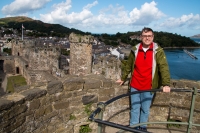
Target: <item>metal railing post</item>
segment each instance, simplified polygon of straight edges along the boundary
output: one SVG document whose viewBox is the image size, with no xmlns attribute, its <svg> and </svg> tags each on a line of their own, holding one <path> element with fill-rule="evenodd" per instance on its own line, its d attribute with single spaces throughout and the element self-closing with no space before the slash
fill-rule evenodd
<svg viewBox="0 0 200 133">
<path fill-rule="evenodd" d="M 187 129 L 187 133 L 190 133 L 192 126 L 193 122 L 192 124 L 194 110 L 195 101 L 196 95 L 198 92 L 197 88 L 193 88 L 194 91 L 192 93 L 192 98 L 191 102 L 190 113 L 188 123 L 189 124 Z"/>
<path fill-rule="evenodd" d="M 96 105 L 100 108 L 101 108 L 101 110 L 99 114 L 98 113 L 98 117 L 101 121 L 103 118 L 103 112 L 105 109 L 105 104 L 101 102 Z M 100 133 L 102 133 L 102 124 L 98 123 L 98 128 L 97 132 Z"/>
</svg>

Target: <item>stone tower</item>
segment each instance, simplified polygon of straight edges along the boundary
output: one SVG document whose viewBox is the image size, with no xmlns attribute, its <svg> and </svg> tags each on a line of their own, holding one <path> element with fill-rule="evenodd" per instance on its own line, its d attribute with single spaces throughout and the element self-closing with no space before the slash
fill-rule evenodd
<svg viewBox="0 0 200 133">
<path fill-rule="evenodd" d="M 72 33 L 71 33 L 69 37 L 70 45 L 70 71 L 69 71 L 71 75 L 83 75 L 90 74 L 92 69 L 92 44 L 94 40 L 94 37 L 90 35 L 80 35 Z"/>
</svg>

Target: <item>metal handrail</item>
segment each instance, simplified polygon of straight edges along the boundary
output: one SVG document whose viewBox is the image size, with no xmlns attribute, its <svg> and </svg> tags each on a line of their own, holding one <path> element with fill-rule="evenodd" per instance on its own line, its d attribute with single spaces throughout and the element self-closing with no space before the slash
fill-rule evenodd
<svg viewBox="0 0 200 133">
<path fill-rule="evenodd" d="M 192 123 L 193 114 L 194 110 L 194 107 L 196 95 L 198 93 L 200 93 L 200 90 L 196 89 L 198 88 L 188 89 L 179 88 L 177 89 L 171 89 L 171 92 L 192 92 L 192 99 L 190 109 L 190 113 L 188 122 L 152 122 L 140 123 L 136 124 L 133 126 L 129 127 L 122 125 L 107 121 L 103 120 L 103 111 L 104 111 L 106 106 L 115 101 L 124 97 L 129 96 L 133 94 L 145 92 L 161 92 L 164 90 L 160 89 L 156 89 L 145 91 L 139 91 L 131 92 L 117 96 L 105 102 L 99 102 L 97 105 L 97 109 L 92 112 L 88 119 L 91 121 L 98 123 L 98 133 L 102 133 L 102 125 L 107 125 L 116 128 L 121 129 L 123 130 L 118 132 L 129 131 L 136 133 L 149 133 L 149 132 L 137 130 L 131 127 L 141 126 L 139 125 L 148 124 L 175 124 L 184 125 L 188 125 L 187 132 L 188 133 L 190 133 L 191 127 L 194 126 L 200 126 L 200 124 L 198 124 Z M 98 114 L 98 119 L 93 118 Z"/>
</svg>

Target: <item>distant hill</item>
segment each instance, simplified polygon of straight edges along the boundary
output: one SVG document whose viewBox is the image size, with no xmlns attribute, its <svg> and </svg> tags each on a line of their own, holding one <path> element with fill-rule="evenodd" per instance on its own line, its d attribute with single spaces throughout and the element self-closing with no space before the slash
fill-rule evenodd
<svg viewBox="0 0 200 133">
<path fill-rule="evenodd" d="M 2 25 L 3 23 L 6 24 L 10 22 L 20 22 L 31 21 L 35 21 L 32 19 L 27 17 L 21 16 L 19 17 L 11 17 L 1 18 L 0 21 Z"/>
<path fill-rule="evenodd" d="M 17 29 L 19 34 L 21 34 L 22 27 L 22 23 L 26 30 L 30 30 L 34 31 L 32 32 L 27 33 L 27 36 L 41 37 L 42 36 L 52 36 L 63 37 L 67 36 L 71 33 L 73 32 L 77 34 L 83 34 L 81 35 L 90 34 L 92 33 L 87 32 L 83 32 L 83 31 L 72 28 L 68 28 L 63 26 L 59 24 L 53 24 L 45 23 L 39 20 L 34 20 L 30 18 L 22 16 L 17 16 L 19 17 L 12 17 L 0 18 L 0 27 L 10 28 Z M 163 47 L 199 47 L 199 44 L 195 42 L 195 41 L 188 37 L 182 36 L 181 35 L 164 32 L 156 32 L 155 30 L 154 35 L 154 41 L 161 45 Z M 121 43 L 128 45 L 126 44 L 134 45 L 140 42 L 142 40 L 134 39 L 130 39 L 130 36 L 135 36 L 139 38 L 140 34 L 141 31 L 134 31 L 136 32 L 118 33 L 111 35 L 109 34 L 91 34 L 107 45 L 117 46 Z M 194 37 L 200 37 L 200 34 L 193 36 Z"/>
<path fill-rule="evenodd" d="M 183 47 L 199 47 L 200 45 L 196 42 L 190 38 L 188 37 L 183 36 L 176 34 L 165 32 L 160 32 L 154 31 L 154 42 L 158 43 L 161 47 L 172 47 L 170 48 L 174 47 L 174 48 L 178 47 L 182 48 Z M 142 41 L 139 39 L 141 34 L 141 31 L 135 31 L 137 32 L 119 33 L 111 35 L 107 34 L 95 35 L 97 37 L 104 42 L 105 42 L 106 45 L 118 46 L 120 44 L 118 43 L 125 44 L 123 45 L 129 44 L 133 46 Z M 130 38 L 131 37 L 133 38 Z"/>
<path fill-rule="evenodd" d="M 45 23 L 39 20 L 34 20 L 30 18 L 22 16 L 17 16 L 19 17 L 11 17 L 1 18 L 0 21 L 0 26 L 3 26 L 7 28 L 13 28 L 19 30 L 21 30 L 22 26 L 22 23 L 25 28 L 26 29 L 35 31 L 43 33 L 50 35 L 53 33 L 55 35 L 61 36 L 68 35 L 72 32 L 79 34 L 86 34 L 86 33 L 76 29 L 72 28 L 68 28 L 63 26 L 59 24 L 53 24 Z"/>
<path fill-rule="evenodd" d="M 200 38 L 200 34 L 196 34 L 198 35 L 191 36 L 190 38 Z"/>
</svg>

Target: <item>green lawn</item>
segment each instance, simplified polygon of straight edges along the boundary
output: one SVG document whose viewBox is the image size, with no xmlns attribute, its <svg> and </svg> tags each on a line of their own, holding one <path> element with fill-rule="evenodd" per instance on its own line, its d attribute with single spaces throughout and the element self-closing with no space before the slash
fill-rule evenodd
<svg viewBox="0 0 200 133">
<path fill-rule="evenodd" d="M 19 75 L 15 76 L 11 76 L 7 78 L 7 89 L 6 87 L 7 92 L 10 92 L 8 93 L 13 92 L 14 92 L 14 88 L 17 87 L 25 85 L 27 85 L 26 80 L 22 75 Z"/>
</svg>

